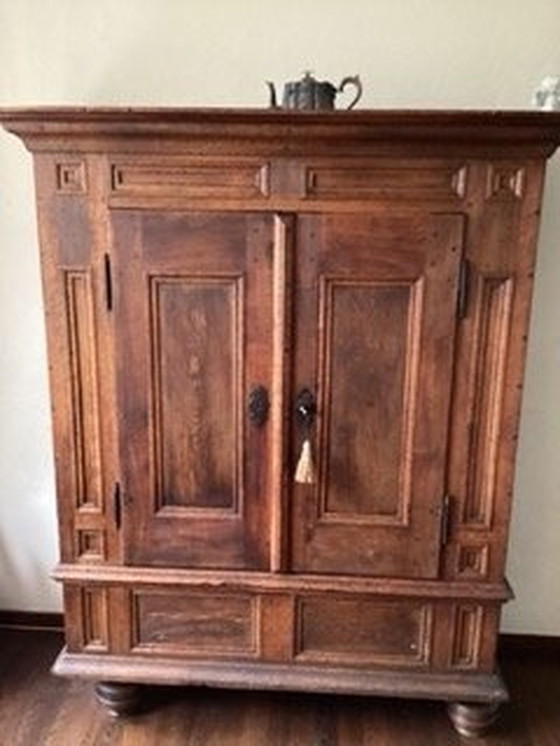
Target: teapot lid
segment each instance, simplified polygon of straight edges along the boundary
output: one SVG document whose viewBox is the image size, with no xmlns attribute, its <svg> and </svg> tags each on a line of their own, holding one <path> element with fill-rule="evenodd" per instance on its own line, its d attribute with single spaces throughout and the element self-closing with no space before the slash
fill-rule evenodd
<svg viewBox="0 0 560 746">
<path fill-rule="evenodd" d="M 335 86 L 329 81 L 320 81 L 315 78 L 311 70 L 306 70 L 301 80 L 294 84 L 297 86 L 302 86 L 306 88 L 323 87 L 328 87 L 335 91 L 337 90 Z"/>
<path fill-rule="evenodd" d="M 318 82 L 314 77 L 311 70 L 306 70 L 300 82 L 306 84 L 313 84 Z"/>
</svg>

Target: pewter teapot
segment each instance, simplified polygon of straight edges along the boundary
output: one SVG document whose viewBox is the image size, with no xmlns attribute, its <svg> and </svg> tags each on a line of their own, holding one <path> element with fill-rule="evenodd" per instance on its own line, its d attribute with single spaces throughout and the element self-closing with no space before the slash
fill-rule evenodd
<svg viewBox="0 0 560 746">
<path fill-rule="evenodd" d="M 337 93 L 342 92 L 347 85 L 353 85 L 356 89 L 356 94 L 346 109 L 352 109 L 362 96 L 362 86 L 359 76 L 350 76 L 343 79 L 338 87 L 327 81 L 319 82 L 307 71 L 301 81 L 285 83 L 281 107 L 277 104 L 277 96 L 275 86 L 271 81 L 267 82 L 270 92 L 270 107 L 275 108 L 306 110 L 333 110 L 335 106 L 335 100 Z"/>
</svg>

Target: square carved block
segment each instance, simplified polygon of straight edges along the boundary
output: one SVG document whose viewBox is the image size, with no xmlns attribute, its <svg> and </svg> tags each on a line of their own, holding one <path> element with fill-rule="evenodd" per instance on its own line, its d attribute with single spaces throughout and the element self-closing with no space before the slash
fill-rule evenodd
<svg viewBox="0 0 560 746">
<path fill-rule="evenodd" d="M 507 201 L 520 199 L 524 196 L 525 176 L 525 169 L 515 164 L 504 164 L 490 164 L 487 171 L 487 180 L 486 195 L 487 199 L 497 199 L 503 201 Z"/>
<path fill-rule="evenodd" d="M 67 193 L 83 193 L 87 192 L 86 173 L 85 161 L 69 161 L 67 162 L 60 162 L 56 164 L 56 186 L 58 192 Z"/>
<path fill-rule="evenodd" d="M 462 578 L 484 579 L 487 576 L 489 563 L 489 546 L 485 544 L 480 545 L 471 544 L 459 546 L 457 558 L 457 575 Z"/>
<path fill-rule="evenodd" d="M 92 529 L 84 529 L 78 531 L 77 538 L 78 558 L 83 561 L 101 561 L 105 559 L 105 537 L 103 531 Z"/>
</svg>

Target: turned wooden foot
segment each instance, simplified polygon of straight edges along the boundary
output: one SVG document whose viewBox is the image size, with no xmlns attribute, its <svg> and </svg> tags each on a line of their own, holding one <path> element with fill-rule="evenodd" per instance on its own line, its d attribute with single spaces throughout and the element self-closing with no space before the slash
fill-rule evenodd
<svg viewBox="0 0 560 746">
<path fill-rule="evenodd" d="M 118 717 L 132 714 L 137 711 L 140 701 L 141 687 L 134 684 L 126 684 L 110 682 L 99 682 L 95 687 L 95 693 L 99 702 L 107 708 L 109 714 L 113 717 Z"/>
<path fill-rule="evenodd" d="M 457 732 L 461 735 L 467 737 L 477 737 L 483 735 L 486 731 L 496 720 L 498 716 L 499 704 L 493 703 L 450 703 L 448 706 L 448 714 Z"/>
</svg>

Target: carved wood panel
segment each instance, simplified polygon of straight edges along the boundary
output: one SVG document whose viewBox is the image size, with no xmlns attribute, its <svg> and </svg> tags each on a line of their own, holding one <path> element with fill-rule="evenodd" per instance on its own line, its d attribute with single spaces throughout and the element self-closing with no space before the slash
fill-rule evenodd
<svg viewBox="0 0 560 746">
<path fill-rule="evenodd" d="M 320 327 L 325 329 L 322 354 L 324 373 L 321 409 L 327 413 L 318 448 L 324 459 L 324 478 L 321 482 L 320 510 L 323 519 L 341 520 L 345 518 L 383 524 L 407 524 L 409 516 L 413 435 L 419 360 L 420 315 L 422 310 L 422 285 L 420 281 L 400 283 L 336 279 L 322 276 L 320 291 Z M 370 455 L 366 461 L 363 457 L 364 451 Z"/>
<path fill-rule="evenodd" d="M 484 607 L 474 604 L 456 605 L 454 612 L 454 621 L 451 663 L 452 668 L 469 669 L 477 668 L 481 653 L 484 613 Z"/>
<path fill-rule="evenodd" d="M 97 356 L 95 336 L 94 315 L 90 272 L 86 270 L 69 270 L 64 273 L 65 279 L 70 376 L 72 404 L 71 412 L 73 423 L 72 433 L 73 467 L 75 490 L 75 505 L 79 511 L 100 512 L 102 508 L 102 486 L 98 412 Z"/>
<path fill-rule="evenodd" d="M 242 507 L 243 467 L 241 448 L 243 441 L 243 388 L 244 352 L 243 277 L 154 276 L 150 278 L 150 310 L 152 334 L 151 355 L 154 387 L 152 393 L 154 412 L 154 487 L 158 511 L 216 508 L 237 512 Z"/>
<path fill-rule="evenodd" d="M 104 652 L 108 650 L 109 644 L 109 623 L 107 597 L 107 591 L 103 588 L 86 588 L 81 589 L 82 616 L 83 624 L 82 632 L 84 649 L 94 652 Z"/>
<path fill-rule="evenodd" d="M 149 198 L 154 200 L 172 197 L 183 199 L 244 199 L 261 200 L 267 197 L 269 192 L 269 164 L 261 159 L 241 158 L 177 158 L 161 156 L 156 159 L 148 158 L 129 160 L 115 159 L 110 166 L 110 177 L 111 197 L 119 199 Z"/>
<path fill-rule="evenodd" d="M 206 655 L 233 655 L 254 656 L 257 652 L 257 639 L 258 631 L 256 598 L 242 594 L 151 591 L 147 590 L 133 593 L 133 650 L 144 653 L 159 653 L 201 656 Z"/>
<path fill-rule="evenodd" d="M 361 158 L 358 163 L 354 160 L 346 160 L 342 159 L 313 162 L 305 166 L 305 195 L 309 198 L 333 200 L 386 199 L 397 201 L 426 200 L 460 200 L 465 197 L 468 177 L 468 167 L 461 160 L 383 159 L 368 160 Z"/>
<path fill-rule="evenodd" d="M 472 524 L 490 529 L 495 498 L 497 458 L 504 392 L 504 378 L 506 370 L 508 340 L 510 331 L 512 302 L 514 285 L 511 278 L 503 277 L 481 276 L 478 307 L 476 356 L 473 362 L 475 396 L 471 417 L 467 481 L 463 520 L 464 524 Z"/>
<path fill-rule="evenodd" d="M 429 664 L 431 649 L 432 609 L 430 604 L 408 601 L 372 600 L 356 597 L 339 597 L 301 596 L 297 603 L 296 660 L 364 666 L 373 665 L 424 666 Z"/>
</svg>

